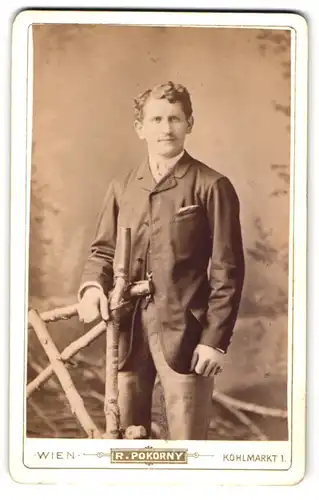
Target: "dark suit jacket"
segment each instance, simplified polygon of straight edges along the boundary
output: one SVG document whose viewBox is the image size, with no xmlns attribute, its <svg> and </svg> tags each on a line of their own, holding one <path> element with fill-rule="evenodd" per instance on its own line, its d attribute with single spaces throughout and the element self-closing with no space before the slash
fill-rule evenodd
<svg viewBox="0 0 319 500">
<path fill-rule="evenodd" d="M 116 258 L 117 225 L 131 228 L 132 247 L 131 281 L 145 279 L 146 263 L 151 266 L 155 290 L 154 299 L 162 329 L 160 333 L 163 351 L 168 364 L 177 372 L 188 373 L 193 350 L 200 343 L 226 351 L 231 339 L 240 301 L 244 275 L 244 262 L 239 213 L 239 201 L 231 182 L 224 176 L 185 153 L 171 173 L 156 185 L 151 174 L 147 161 L 121 179 L 114 179 L 109 186 L 99 220 L 95 238 L 80 282 L 98 281 L 106 293 L 112 288 Z M 124 369 L 129 359 L 134 331 L 134 307 L 122 317 L 120 341 L 120 368 Z M 189 211 L 179 213 L 180 208 L 195 205 Z"/>
</svg>

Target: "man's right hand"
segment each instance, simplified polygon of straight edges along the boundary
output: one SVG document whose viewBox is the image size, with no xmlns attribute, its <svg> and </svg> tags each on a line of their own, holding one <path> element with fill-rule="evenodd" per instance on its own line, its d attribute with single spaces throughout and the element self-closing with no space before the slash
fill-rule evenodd
<svg viewBox="0 0 319 500">
<path fill-rule="evenodd" d="M 78 313 L 80 321 L 85 323 L 89 323 L 94 321 L 98 319 L 109 320 L 108 300 L 103 291 L 98 288 L 99 287 L 91 286 L 85 290 L 81 299 L 78 305 Z"/>
</svg>

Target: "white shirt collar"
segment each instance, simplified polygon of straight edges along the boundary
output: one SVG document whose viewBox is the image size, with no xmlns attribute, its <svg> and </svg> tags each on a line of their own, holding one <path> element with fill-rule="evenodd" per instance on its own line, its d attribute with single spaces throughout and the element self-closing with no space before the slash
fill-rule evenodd
<svg viewBox="0 0 319 500">
<path fill-rule="evenodd" d="M 179 154 L 171 158 L 164 159 L 149 155 L 149 163 L 152 173 L 157 171 L 156 170 L 158 164 L 163 165 L 164 169 L 168 171 L 172 169 L 177 163 L 184 154 L 185 150 L 183 149 Z"/>
</svg>

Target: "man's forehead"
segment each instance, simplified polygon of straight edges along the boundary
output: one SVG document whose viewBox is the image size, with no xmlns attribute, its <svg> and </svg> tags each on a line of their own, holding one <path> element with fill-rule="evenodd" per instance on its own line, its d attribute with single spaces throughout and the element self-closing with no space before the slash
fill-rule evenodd
<svg viewBox="0 0 319 500">
<path fill-rule="evenodd" d="M 147 113 L 151 114 L 156 113 L 162 112 L 169 113 L 183 112 L 183 109 L 181 103 L 177 101 L 172 102 L 165 98 L 161 98 L 149 97 L 145 103 L 144 108 L 144 114 Z"/>
</svg>

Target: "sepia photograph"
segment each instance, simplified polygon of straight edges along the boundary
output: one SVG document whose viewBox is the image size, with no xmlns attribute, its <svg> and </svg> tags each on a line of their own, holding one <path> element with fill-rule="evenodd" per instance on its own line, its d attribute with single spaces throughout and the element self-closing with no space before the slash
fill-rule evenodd
<svg viewBox="0 0 319 500">
<path fill-rule="evenodd" d="M 292 293 L 294 253 L 292 208 L 294 200 L 294 141 L 295 31 L 286 23 L 261 26 L 182 24 L 49 22 L 28 25 L 28 137 L 29 151 L 25 311 L 24 436 L 29 442 L 109 440 L 128 443 L 132 440 L 148 440 L 152 443 L 174 443 L 174 451 L 146 451 L 135 444 L 134 452 L 109 451 L 96 456 L 111 456 L 111 463 L 187 463 L 187 443 L 194 441 L 195 449 L 188 457 L 200 457 L 200 443 L 225 443 L 221 468 L 241 467 L 290 469 L 289 451 L 270 455 L 266 446 L 290 445 L 292 433 L 293 349 Z M 260 448 L 251 454 L 235 454 L 229 445 L 243 442 Z M 39 461 L 47 459 L 37 451 Z"/>
<path fill-rule="evenodd" d="M 163 437 L 174 439 L 281 440 L 288 438 L 287 411 L 289 182 L 290 176 L 290 31 L 247 29 L 40 25 L 33 27 L 34 69 L 30 231 L 29 306 L 53 316 L 47 330 L 60 351 L 84 335 L 95 320 L 119 321 L 118 373 L 120 418 L 118 430 L 142 424 L 148 435 L 152 419 Z M 54 374 L 28 395 L 27 434 L 33 437 L 85 437 L 87 432 L 70 409 L 71 402 Z M 97 428 L 104 428 L 105 335 L 100 336 L 88 347 L 82 345 L 66 365 L 74 385 Z M 32 328 L 28 340 L 28 381 L 41 376 L 48 359 Z M 127 287 L 149 278 L 154 289 L 149 298 L 128 297 L 124 308 L 116 310 Z M 55 309 L 77 303 L 79 315 L 63 321 Z M 128 257 L 129 267 L 122 260 Z"/>
</svg>

